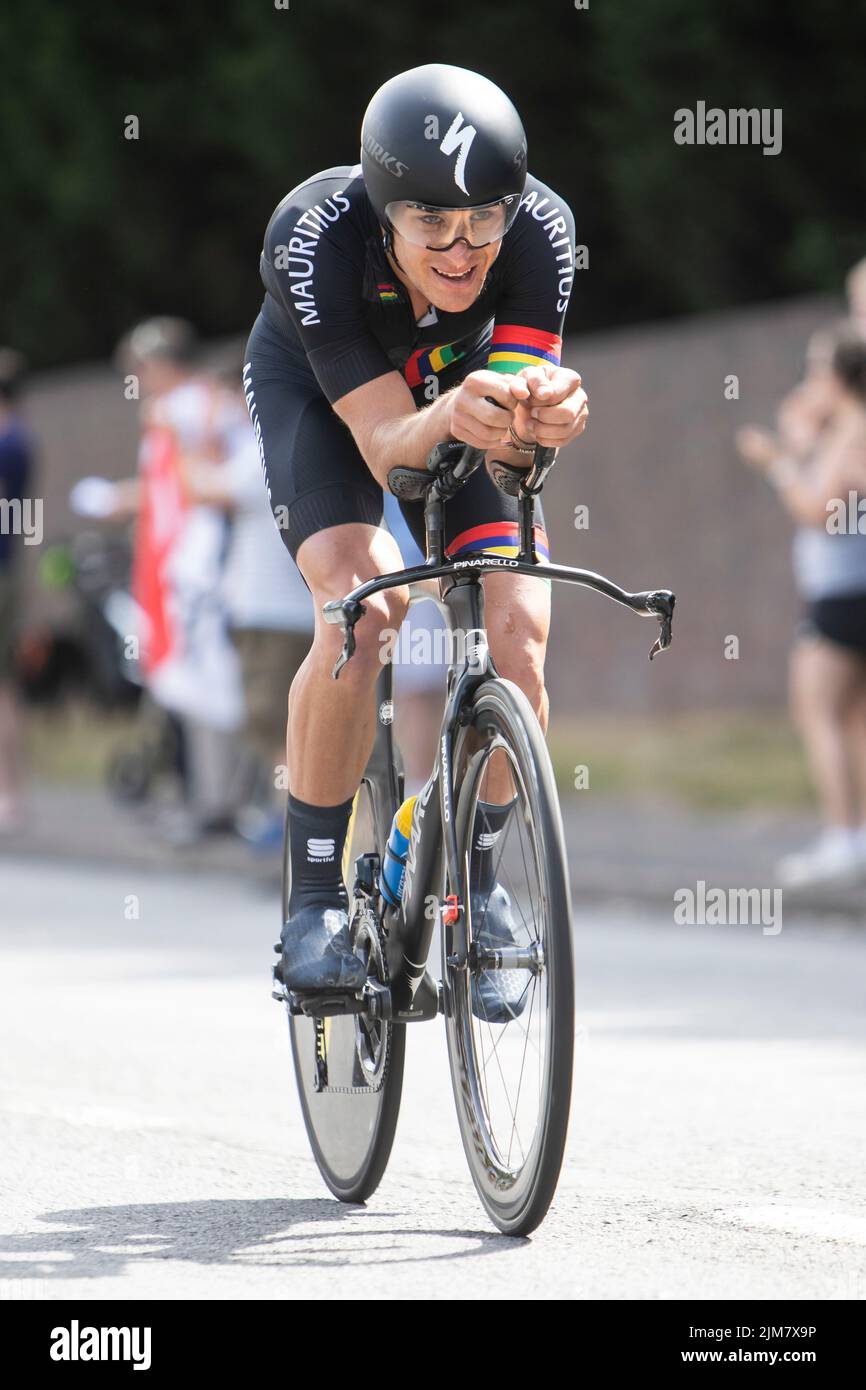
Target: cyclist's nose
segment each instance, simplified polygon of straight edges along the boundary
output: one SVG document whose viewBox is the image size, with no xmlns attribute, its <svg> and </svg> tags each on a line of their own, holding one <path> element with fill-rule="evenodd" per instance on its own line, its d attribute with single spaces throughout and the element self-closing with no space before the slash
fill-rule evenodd
<svg viewBox="0 0 866 1390">
<path fill-rule="evenodd" d="M 457 263 L 443 268 L 455 270 L 468 268 L 470 253 L 478 248 L 473 247 L 471 242 L 464 235 L 456 238 L 446 246 L 436 248 L 438 254 L 453 253 L 452 259 Z M 463 247 L 458 246 L 462 241 Z"/>
</svg>

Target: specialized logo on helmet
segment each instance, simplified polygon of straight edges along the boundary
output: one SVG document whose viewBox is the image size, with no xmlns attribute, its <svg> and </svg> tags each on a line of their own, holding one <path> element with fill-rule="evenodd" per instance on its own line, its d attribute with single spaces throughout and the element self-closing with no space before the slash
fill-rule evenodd
<svg viewBox="0 0 866 1390">
<path fill-rule="evenodd" d="M 454 173 L 455 184 L 466 194 L 469 192 L 465 180 L 465 169 L 468 152 L 478 131 L 471 125 L 462 125 L 463 119 L 462 112 L 458 112 L 438 147 L 446 155 L 451 155 L 457 149 L 458 153 Z M 425 139 L 439 139 L 439 121 L 435 115 L 426 115 L 425 120 Z"/>
<path fill-rule="evenodd" d="M 462 113 L 458 112 L 440 144 L 441 151 L 446 155 L 450 155 L 457 149 L 458 155 L 454 172 L 454 179 L 457 186 L 468 196 L 468 189 L 465 182 L 465 169 L 468 153 L 477 132 L 475 127 L 470 125 L 462 126 Z"/>
<path fill-rule="evenodd" d="M 397 178 L 401 178 L 406 171 L 408 166 L 382 147 L 371 135 L 367 134 L 363 140 L 364 147 L 371 156 Z"/>
</svg>

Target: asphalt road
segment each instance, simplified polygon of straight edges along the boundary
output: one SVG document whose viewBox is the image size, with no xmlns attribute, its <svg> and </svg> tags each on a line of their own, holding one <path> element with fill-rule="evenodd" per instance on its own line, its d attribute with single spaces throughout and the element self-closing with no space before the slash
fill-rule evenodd
<svg viewBox="0 0 866 1390">
<path fill-rule="evenodd" d="M 309 1154 L 291 1072 L 284 1014 L 270 999 L 268 973 L 278 914 L 269 889 L 213 876 L 173 877 L 143 868 L 112 872 L 0 860 L 0 1096 L 2 1172 L 0 1203 L 0 1296 L 8 1298 L 566 1297 L 623 1298 L 852 1298 L 866 1295 L 866 1202 L 863 1191 L 866 934 L 854 924 L 798 922 L 772 937 L 755 927 L 675 927 L 672 917 L 596 910 L 575 920 L 578 985 L 577 1064 L 569 1148 L 557 1198 L 543 1227 L 528 1241 L 509 1241 L 490 1228 L 467 1174 L 453 1110 L 441 1021 L 410 1032 L 405 1095 L 395 1150 L 382 1186 L 366 1208 L 340 1206 L 326 1191 Z"/>
</svg>

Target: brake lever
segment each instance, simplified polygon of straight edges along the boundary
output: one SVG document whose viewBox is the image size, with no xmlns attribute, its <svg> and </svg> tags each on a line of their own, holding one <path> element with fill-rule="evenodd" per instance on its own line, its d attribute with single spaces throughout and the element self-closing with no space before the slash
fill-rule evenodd
<svg viewBox="0 0 866 1390">
<path fill-rule="evenodd" d="M 648 596 L 647 603 L 647 611 L 655 615 L 659 622 L 659 633 L 649 653 L 650 662 L 658 652 L 666 650 L 672 645 L 672 620 L 675 603 L 675 595 L 670 591 L 657 591 Z"/>
<path fill-rule="evenodd" d="M 342 627 L 344 639 L 342 651 L 332 671 L 332 678 L 337 680 L 340 672 L 351 658 L 356 649 L 354 629 L 356 622 L 366 613 L 366 606 L 358 600 L 343 600 L 335 599 L 323 605 L 323 615 L 326 621 L 332 624 L 338 624 Z"/>
</svg>

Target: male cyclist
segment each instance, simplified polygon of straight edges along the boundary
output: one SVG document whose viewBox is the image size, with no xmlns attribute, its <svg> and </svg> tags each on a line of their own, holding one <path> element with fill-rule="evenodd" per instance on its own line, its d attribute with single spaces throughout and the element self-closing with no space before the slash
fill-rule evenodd
<svg viewBox="0 0 866 1390">
<path fill-rule="evenodd" d="M 327 169 L 294 188 L 279 204 L 268 224 L 260 266 L 266 297 L 247 346 L 244 382 L 271 502 L 282 535 L 313 595 L 316 618 L 314 643 L 289 692 L 288 740 L 291 894 L 281 965 L 285 985 L 298 990 L 357 990 L 365 980 L 364 966 L 351 950 L 341 860 L 353 799 L 373 743 L 381 629 L 400 629 L 409 596 L 404 588 L 373 596 L 356 631 L 357 652 L 336 683 L 331 674 L 343 636 L 321 618 L 322 605 L 378 574 L 402 568 L 398 546 L 382 525 L 383 489 L 394 466 L 422 469 L 432 447 L 450 438 L 487 451 L 487 459 L 528 468 L 536 445 L 563 447 L 584 430 L 588 408 L 579 375 L 559 366 L 562 326 L 573 276 L 573 217 L 563 200 L 527 172 L 525 134 L 518 114 L 505 94 L 485 77 L 463 69 L 434 63 L 399 74 L 376 91 L 363 118 L 361 164 Z M 529 577 L 485 575 L 487 637 L 498 671 L 524 689 L 544 728 L 547 714 L 543 669 L 550 611 L 549 586 Z M 517 504 L 480 468 L 446 508 L 446 548 L 450 556 L 481 549 L 517 554 Z M 481 873 L 490 896 L 484 924 L 493 946 L 514 942 L 508 894 L 493 882 L 493 844 L 505 823 L 512 794 L 506 773 L 500 801 L 483 804 Z M 519 1011 L 523 986 L 519 972 L 498 972 L 496 997 L 475 1001 L 489 1019 L 498 1010 Z M 408 525 L 423 548 L 423 503 L 400 503 Z M 541 510 L 536 507 L 538 553 L 548 554 Z"/>
</svg>

